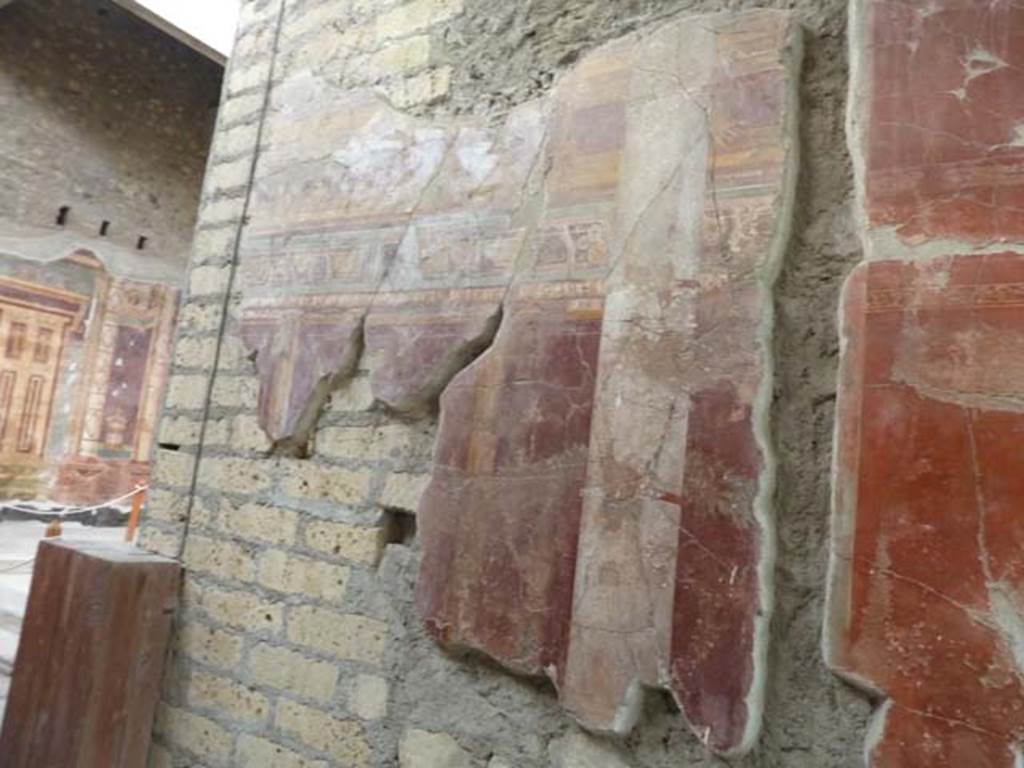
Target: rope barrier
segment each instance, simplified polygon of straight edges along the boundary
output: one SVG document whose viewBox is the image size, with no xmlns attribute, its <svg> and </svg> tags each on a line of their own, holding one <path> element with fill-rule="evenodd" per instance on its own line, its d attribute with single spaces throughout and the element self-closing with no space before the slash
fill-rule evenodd
<svg viewBox="0 0 1024 768">
<path fill-rule="evenodd" d="M 33 558 L 17 564 L 3 568 L 0 568 L 0 573 L 5 573 L 12 572 L 16 570 L 25 566 L 30 565 L 34 562 L 35 558 Z"/>
<path fill-rule="evenodd" d="M 141 485 L 127 493 L 107 501 L 91 506 L 66 508 L 59 512 L 46 512 L 33 507 L 23 506 L 26 502 L 15 501 L 1 506 L 28 514 L 43 516 L 49 516 L 54 515 L 60 517 L 91 512 L 108 506 L 112 506 L 119 502 L 130 498 L 139 492 L 148 490 L 149 485 Z"/>
</svg>

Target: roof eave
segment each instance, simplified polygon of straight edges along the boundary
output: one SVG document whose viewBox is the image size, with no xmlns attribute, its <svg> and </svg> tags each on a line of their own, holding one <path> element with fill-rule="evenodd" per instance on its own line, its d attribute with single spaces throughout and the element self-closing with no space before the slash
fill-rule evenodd
<svg viewBox="0 0 1024 768">
<path fill-rule="evenodd" d="M 135 0 L 112 0 L 118 5 L 137 16 L 208 58 L 222 66 L 226 65 L 227 57 L 212 47 L 191 35 L 145 7 Z M 0 0 L 0 6 L 5 4 L 11 0 Z"/>
</svg>

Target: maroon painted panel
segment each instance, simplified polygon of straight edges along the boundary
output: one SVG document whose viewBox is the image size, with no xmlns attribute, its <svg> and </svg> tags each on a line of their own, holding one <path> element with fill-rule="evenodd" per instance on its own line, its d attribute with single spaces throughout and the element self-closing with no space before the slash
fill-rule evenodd
<svg viewBox="0 0 1024 768">
<path fill-rule="evenodd" d="M 297 311 L 280 314 L 275 306 L 268 310 L 262 307 L 258 309 L 250 308 L 241 324 L 241 336 L 247 347 L 255 352 L 255 360 L 261 383 L 258 402 L 258 414 L 261 426 L 273 441 L 302 434 L 313 424 L 322 403 L 313 396 L 317 387 L 328 385 L 332 377 L 343 377 L 350 374 L 358 359 L 363 316 L 357 312 L 320 313 Z"/>
<path fill-rule="evenodd" d="M 373 392 L 378 399 L 396 410 L 409 412 L 433 405 L 454 374 L 479 354 L 490 344 L 498 325 L 504 288 L 434 292 L 418 295 L 410 293 L 394 294 L 380 298 L 366 318 L 364 334 Z"/>
<path fill-rule="evenodd" d="M 736 511 L 753 508 L 764 460 L 755 439 L 751 405 L 743 400 L 732 383 L 724 379 L 691 397 L 682 495 L 672 500 L 680 506 L 678 553 L 670 671 L 673 689 L 690 722 L 704 725 L 710 746 L 721 751 L 743 742 L 749 717 L 747 695 L 755 679 L 754 622 L 761 600 L 758 569 L 764 534 L 753 518 Z"/>
<path fill-rule="evenodd" d="M 449 645 L 480 649 L 517 672 L 536 675 L 564 667 L 579 522 L 600 332 L 600 295 L 582 306 L 580 300 L 549 298 L 531 302 L 513 301 L 493 347 L 452 381 L 442 397 L 442 419 L 432 479 L 417 513 L 424 554 L 417 589 L 417 603 L 431 633 Z"/>
<path fill-rule="evenodd" d="M 112 356 L 104 409 L 104 424 L 103 441 L 108 449 L 122 449 L 127 451 L 126 456 L 130 457 L 135 435 L 151 352 L 153 328 L 119 325 L 117 329 Z"/>
<path fill-rule="evenodd" d="M 701 51 L 705 33 L 714 37 L 707 55 L 678 64 L 689 87 L 686 94 L 654 81 L 661 121 L 647 122 L 643 109 L 631 101 L 626 109 L 626 140 L 632 165 L 622 168 L 622 188 L 629 189 L 636 171 L 658 192 L 648 198 L 635 237 L 610 256 L 616 266 L 609 276 L 580 539 L 568 664 L 560 692 L 567 706 L 586 726 L 626 732 L 641 714 L 642 687 L 670 689 L 693 730 L 714 751 L 737 754 L 753 746 L 760 727 L 770 584 L 773 548 L 770 530 L 771 458 L 761 440 L 768 430 L 769 351 L 764 330 L 771 316 L 771 283 L 781 252 L 793 158 L 788 141 L 793 59 L 780 53 L 792 42 L 786 16 L 756 13 L 716 18 L 687 33 L 688 44 Z M 678 133 L 648 138 L 645 131 L 669 121 Z M 694 113 L 694 92 L 709 111 Z"/>
</svg>

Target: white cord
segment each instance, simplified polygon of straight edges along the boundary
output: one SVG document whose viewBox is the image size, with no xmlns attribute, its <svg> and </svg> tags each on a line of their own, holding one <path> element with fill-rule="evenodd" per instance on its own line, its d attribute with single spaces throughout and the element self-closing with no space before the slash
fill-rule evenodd
<svg viewBox="0 0 1024 768">
<path fill-rule="evenodd" d="M 118 502 L 133 497 L 137 492 L 148 490 L 149 485 L 141 485 L 129 492 L 108 501 L 91 506 L 66 509 L 59 512 L 45 512 L 35 508 L 21 506 L 24 502 L 15 501 L 7 504 L 3 504 L 4 507 L 25 513 L 43 516 L 55 515 L 60 517 L 94 511 L 101 508 L 114 505 Z"/>
<path fill-rule="evenodd" d="M 31 559 L 21 562 L 9 567 L 0 568 L 0 573 L 7 573 L 12 572 L 28 565 L 30 565 L 34 562 L 35 558 L 31 558 Z"/>
</svg>

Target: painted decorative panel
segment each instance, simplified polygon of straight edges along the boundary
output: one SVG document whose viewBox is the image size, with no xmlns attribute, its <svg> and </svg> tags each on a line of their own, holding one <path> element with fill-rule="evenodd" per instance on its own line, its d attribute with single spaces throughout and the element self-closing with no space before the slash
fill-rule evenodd
<svg viewBox="0 0 1024 768">
<path fill-rule="evenodd" d="M 914 768 L 938 765 L 1015 766 L 1014 750 L 1024 739 L 1024 517 L 1020 513 L 1024 476 L 1017 453 L 1024 434 L 1024 367 L 1018 359 L 1024 308 L 1024 255 L 1009 253 L 933 258 L 921 263 L 878 261 L 860 266 L 847 283 L 844 296 L 844 347 L 836 465 L 834 559 L 828 652 L 836 670 L 883 693 L 876 740 L 869 748 L 871 766 Z"/>
<path fill-rule="evenodd" d="M 1024 144 L 1024 29 L 1024 7 L 1000 0 L 934 0 L 922 4 L 884 0 L 857 0 L 852 38 L 857 50 L 854 127 L 863 166 L 866 212 L 872 227 L 891 229 L 905 242 L 916 243 L 947 237 L 978 243 L 1024 236 Z"/>
<path fill-rule="evenodd" d="M 242 255 L 242 338 L 257 357 L 261 423 L 272 439 L 304 445 L 330 390 L 361 364 L 367 368 L 378 405 L 408 414 L 441 407 L 433 477 L 417 512 L 424 554 L 415 599 L 429 631 L 443 644 L 480 650 L 518 673 L 551 677 L 566 708 L 589 729 L 625 732 L 635 723 L 642 687 L 671 690 L 689 723 L 711 749 L 728 754 L 751 747 L 760 722 L 773 550 L 770 507 L 773 475 L 767 409 L 770 387 L 771 285 L 784 247 L 795 168 L 794 126 L 800 34 L 788 12 L 759 11 L 679 19 L 603 46 L 577 63 L 544 98 L 515 107 L 498 125 L 472 119 L 428 120 L 401 114 L 370 92 L 344 90 L 306 71 L 275 87 Z"/>
<path fill-rule="evenodd" d="M 121 496 L 147 481 L 149 457 L 160 397 L 167 377 L 177 289 L 164 284 L 140 282 L 110 275 L 94 255 L 83 251 L 46 263 L 9 256 L 0 257 L 0 413 L 0 490 L 5 498 L 38 499 L 73 505 L 97 504 Z"/>
</svg>

